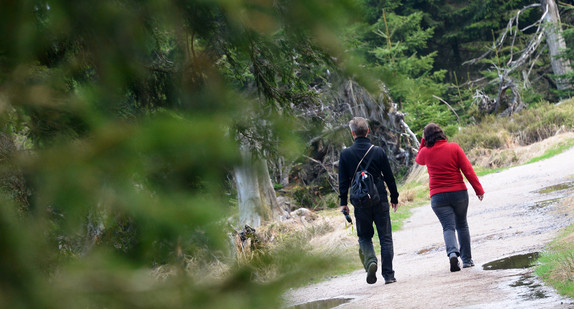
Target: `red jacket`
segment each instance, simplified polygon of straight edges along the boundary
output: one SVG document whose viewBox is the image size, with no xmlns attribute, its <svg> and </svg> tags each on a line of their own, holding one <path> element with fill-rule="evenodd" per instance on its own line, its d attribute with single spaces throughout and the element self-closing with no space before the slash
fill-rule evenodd
<svg viewBox="0 0 574 309">
<path fill-rule="evenodd" d="M 461 171 L 472 186 L 477 195 L 483 195 L 484 191 L 469 161 L 461 147 L 457 144 L 441 140 L 436 141 L 432 147 L 426 147 L 424 138 L 422 139 L 420 148 L 415 160 L 419 165 L 426 165 L 429 175 L 430 196 L 438 193 L 458 191 L 467 189 L 462 176 Z"/>
</svg>

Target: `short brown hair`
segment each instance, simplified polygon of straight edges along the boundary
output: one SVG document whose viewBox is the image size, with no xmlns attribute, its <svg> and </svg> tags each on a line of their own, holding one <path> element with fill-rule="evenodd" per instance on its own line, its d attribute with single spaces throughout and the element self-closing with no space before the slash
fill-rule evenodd
<svg viewBox="0 0 574 309">
<path fill-rule="evenodd" d="M 438 124 L 432 123 L 430 123 L 425 126 L 423 133 L 423 136 L 425 140 L 426 144 L 426 146 L 431 147 L 435 144 L 437 140 L 447 140 L 446 136 Z"/>
<path fill-rule="evenodd" d="M 369 129 L 368 123 L 366 119 L 362 117 L 355 117 L 349 122 L 349 126 L 352 132 L 355 133 L 355 136 L 360 137 L 366 137 L 367 133 L 368 133 Z"/>
</svg>

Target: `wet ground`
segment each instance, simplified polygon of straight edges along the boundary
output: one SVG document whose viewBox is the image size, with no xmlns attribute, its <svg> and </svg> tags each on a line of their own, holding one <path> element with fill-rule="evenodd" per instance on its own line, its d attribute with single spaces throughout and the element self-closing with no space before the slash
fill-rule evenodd
<svg viewBox="0 0 574 309">
<path fill-rule="evenodd" d="M 539 252 L 529 253 L 516 255 L 500 259 L 490 262 L 483 264 L 483 270 L 497 270 L 516 269 L 529 268 L 535 265 L 537 259 L 540 254 Z"/>
<path fill-rule="evenodd" d="M 489 175 L 479 178 L 486 192 L 484 202 L 479 202 L 470 189 L 471 200 L 468 217 L 472 240 L 473 258 L 476 266 L 450 273 L 440 225 L 429 205 L 415 209 L 412 216 L 401 231 L 394 233 L 395 253 L 394 266 L 398 283 L 385 285 L 383 279 L 372 285 L 365 284 L 365 271 L 358 270 L 348 275 L 336 277 L 327 281 L 291 291 L 285 295 L 286 307 L 306 304 L 311 307 L 292 307 L 295 308 L 574 308 L 574 300 L 560 296 L 551 288 L 543 284 L 533 273 L 536 257 L 557 234 L 560 229 L 574 222 L 574 214 L 557 211 L 562 199 L 574 192 L 574 148 L 550 159 Z M 345 299 L 340 304 L 327 303 L 333 299 Z"/>
<path fill-rule="evenodd" d="M 315 301 L 309 302 L 302 304 L 292 306 L 287 309 L 327 309 L 334 308 L 343 304 L 349 303 L 349 302 L 353 300 L 353 298 L 332 298 L 330 299 L 317 300 Z"/>
</svg>

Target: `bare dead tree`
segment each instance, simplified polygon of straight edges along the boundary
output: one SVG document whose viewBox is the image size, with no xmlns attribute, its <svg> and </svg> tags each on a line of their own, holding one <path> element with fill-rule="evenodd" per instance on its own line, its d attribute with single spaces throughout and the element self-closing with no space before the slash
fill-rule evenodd
<svg viewBox="0 0 574 309">
<path fill-rule="evenodd" d="M 498 55 L 505 45 L 507 40 L 510 40 L 510 51 L 509 60 L 505 63 L 501 65 L 491 62 L 492 69 L 496 70 L 498 78 L 489 82 L 489 84 L 498 84 L 498 90 L 495 99 L 485 98 L 486 94 L 481 91 L 476 94 L 474 103 L 478 105 L 480 109 L 489 112 L 495 112 L 501 115 L 508 115 L 517 112 L 526 107 L 521 98 L 516 81 L 510 75 L 521 68 L 530 67 L 530 70 L 523 70 L 523 77 L 525 81 L 529 79 L 529 75 L 532 70 L 533 63 L 540 56 L 539 52 L 534 58 L 544 38 L 544 19 L 548 12 L 547 8 L 538 21 L 521 29 L 519 23 L 519 16 L 526 10 L 536 7 L 540 7 L 540 4 L 532 4 L 518 11 L 509 21 L 507 26 L 498 39 L 489 50 L 479 57 L 465 62 L 462 64 L 474 64 L 494 54 Z M 516 40 L 518 34 L 535 27 L 536 30 L 532 38 L 524 48 L 519 53 L 514 53 Z M 511 101 L 507 103 L 504 99 L 507 97 L 506 92 L 511 89 Z"/>
<path fill-rule="evenodd" d="M 545 38 L 549 48 L 551 64 L 555 75 L 562 75 L 571 71 L 570 63 L 558 57 L 559 51 L 565 47 L 561 33 L 560 20 L 555 0 L 542 0 L 541 2 L 527 6 L 518 11 L 509 21 L 505 29 L 493 45 L 483 55 L 462 64 L 474 64 L 496 54 L 496 59 L 506 45 L 510 43 L 510 53 L 508 61 L 502 64 L 491 61 L 491 68 L 496 70 L 498 78 L 489 82 L 489 84 L 498 84 L 498 90 L 495 98 L 487 98 L 484 92 L 478 91 L 475 97 L 475 102 L 481 110 L 498 113 L 502 115 L 509 115 L 519 111 L 526 106 L 522 100 L 520 94 L 518 81 L 510 76 L 520 69 L 523 81 L 521 85 L 524 89 L 530 86 L 530 75 L 536 62 L 543 53 L 541 45 Z M 527 26 L 520 29 L 519 18 L 524 11 L 540 6 L 543 10 L 542 18 Z M 518 52 L 514 53 L 517 36 L 533 28 L 537 28 L 526 46 Z M 558 77 L 556 84 L 558 89 L 567 89 L 572 86 Z"/>
<path fill-rule="evenodd" d="M 478 57 L 470 60 L 463 63 L 463 65 L 468 64 L 475 64 L 489 56 L 493 54 L 497 54 L 504 46 L 508 37 L 512 36 L 512 45 L 513 47 L 516 40 L 516 36 L 519 32 L 523 32 L 535 26 L 540 27 L 542 22 L 543 18 L 532 24 L 518 31 L 512 31 L 515 27 L 519 30 L 519 16 L 525 11 L 532 8 L 541 6 L 541 4 L 533 4 L 528 6 L 527 6 L 520 10 L 509 20 L 505 29 L 499 37 L 493 44 L 485 53 Z M 511 57 L 509 62 L 511 62 L 513 58 L 513 53 L 511 48 Z M 523 50 L 521 53 L 525 52 Z"/>
<path fill-rule="evenodd" d="M 397 169 L 411 165 L 419 146 L 419 142 L 416 136 L 405 121 L 404 114 L 397 110 L 385 86 L 381 83 L 378 95 L 374 95 L 354 80 L 332 78 L 330 84 L 316 90 L 319 98 L 318 105 L 312 109 L 308 108 L 299 112 L 297 116 L 307 119 L 320 119 L 324 126 L 323 132 L 308 140 L 307 144 L 310 149 L 311 154 L 304 156 L 307 162 L 304 173 L 298 175 L 308 184 L 316 182 L 319 177 L 323 183 L 328 182 L 332 189 L 337 190 L 337 169 L 339 156 L 342 149 L 352 143 L 351 135 L 348 130 L 348 121 L 354 116 L 359 116 L 368 119 L 371 127 L 370 139 L 375 144 L 384 148 L 393 166 Z"/>
</svg>

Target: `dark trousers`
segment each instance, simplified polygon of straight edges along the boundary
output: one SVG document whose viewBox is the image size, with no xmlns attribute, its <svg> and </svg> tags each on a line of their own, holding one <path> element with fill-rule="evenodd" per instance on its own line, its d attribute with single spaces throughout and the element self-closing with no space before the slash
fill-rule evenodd
<svg viewBox="0 0 574 309">
<path fill-rule="evenodd" d="M 389 209 L 389 204 L 386 202 L 381 202 L 377 206 L 361 208 L 355 208 L 354 213 L 356 221 L 356 225 L 359 242 L 359 253 L 366 271 L 370 263 L 377 263 L 377 259 L 373 245 L 372 239 L 374 235 L 373 222 L 377 229 L 379 239 L 381 248 L 381 256 L 382 274 L 385 279 L 390 279 L 394 278 L 394 272 L 392 262 L 394 254 L 393 247 L 392 233 Z"/>
<path fill-rule="evenodd" d="M 461 257 L 464 263 L 472 262 L 471 247 L 471 243 L 469 229 L 467 221 L 467 213 L 469 201 L 468 193 L 465 189 L 461 191 L 447 192 L 435 194 L 431 198 L 431 205 L 442 226 L 447 255 L 454 253 Z"/>
</svg>

